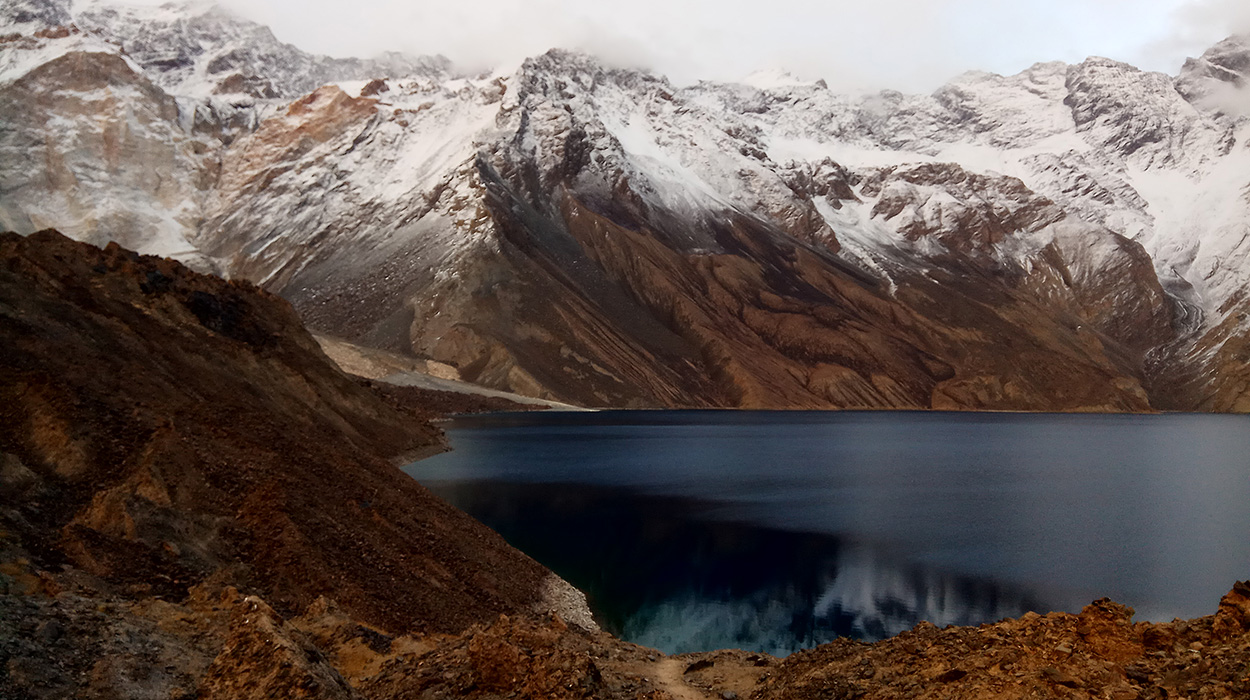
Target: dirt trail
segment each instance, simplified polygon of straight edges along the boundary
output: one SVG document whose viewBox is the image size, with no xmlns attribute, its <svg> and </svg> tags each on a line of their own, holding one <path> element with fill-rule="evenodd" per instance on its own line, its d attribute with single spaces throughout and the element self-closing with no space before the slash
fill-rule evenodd
<svg viewBox="0 0 1250 700">
<path fill-rule="evenodd" d="M 654 679 L 658 687 L 666 692 L 675 700 L 706 700 L 712 696 L 687 684 L 683 673 L 689 664 L 688 660 L 674 657 L 664 657 L 659 660 L 655 667 Z"/>
</svg>

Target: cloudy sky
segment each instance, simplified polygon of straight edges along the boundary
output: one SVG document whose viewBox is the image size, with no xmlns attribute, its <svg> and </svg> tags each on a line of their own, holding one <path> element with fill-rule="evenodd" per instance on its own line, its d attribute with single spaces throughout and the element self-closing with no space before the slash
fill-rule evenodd
<svg viewBox="0 0 1250 700">
<path fill-rule="evenodd" d="M 580 0 L 222 0 L 241 14 L 270 25 L 278 37 L 308 50 L 335 55 L 370 55 L 384 49 L 443 54 L 474 69 L 512 63 L 555 46 L 587 50 L 616 63 L 648 67 L 684 84 L 700 78 L 734 80 L 760 69 L 786 68 L 806 79 L 824 78 L 835 87 L 928 91 L 970 68 L 1010 74 L 1041 60 L 1079 61 L 1090 55 L 1100 55 L 1175 74 L 1185 56 L 1199 54 L 1208 46 L 1233 32 L 1250 32 L 1250 0 L 756 0 L 640 0 L 610 2 Z"/>
</svg>

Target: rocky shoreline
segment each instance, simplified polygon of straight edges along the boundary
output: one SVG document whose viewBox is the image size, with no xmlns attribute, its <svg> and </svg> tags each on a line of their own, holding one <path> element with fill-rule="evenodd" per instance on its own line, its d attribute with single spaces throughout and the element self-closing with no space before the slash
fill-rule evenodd
<svg viewBox="0 0 1250 700">
<path fill-rule="evenodd" d="M 394 456 L 443 448 L 442 435 L 429 421 L 444 413 L 507 408 L 496 397 L 469 397 L 353 378 L 336 369 L 285 301 L 252 286 L 197 274 L 172 261 L 73 242 L 51 231 L 26 237 L 0 233 L 0 627 L 0 699 L 89 698 L 662 698 L 1100 698 L 1250 698 L 1250 584 L 1238 583 L 1211 617 L 1161 624 L 1131 622 L 1132 610 L 1104 599 L 1075 615 L 1051 612 L 969 629 L 925 625 L 875 645 L 845 640 L 779 659 L 735 650 L 672 656 L 615 639 L 594 627 L 577 592 L 486 528 L 431 495 L 393 466 Z"/>
</svg>

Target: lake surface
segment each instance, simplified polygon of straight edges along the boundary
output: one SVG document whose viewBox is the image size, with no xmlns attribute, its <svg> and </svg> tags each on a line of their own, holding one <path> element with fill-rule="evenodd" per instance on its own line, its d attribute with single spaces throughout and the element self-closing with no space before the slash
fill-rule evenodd
<svg viewBox="0 0 1250 700">
<path fill-rule="evenodd" d="M 734 647 L 782 654 L 845 636 L 876 640 L 926 620 L 939 625 L 988 623 L 1030 611 L 1075 611 L 1103 595 L 1137 608 L 1137 619 L 1162 620 L 1211 614 L 1235 580 L 1250 578 L 1250 417 L 1199 415 L 1121 416 L 1012 414 L 633 411 L 629 412 L 512 414 L 458 419 L 447 426 L 454 451 L 405 467 L 408 473 L 586 592 L 600 625 L 628 640 L 674 652 Z"/>
</svg>

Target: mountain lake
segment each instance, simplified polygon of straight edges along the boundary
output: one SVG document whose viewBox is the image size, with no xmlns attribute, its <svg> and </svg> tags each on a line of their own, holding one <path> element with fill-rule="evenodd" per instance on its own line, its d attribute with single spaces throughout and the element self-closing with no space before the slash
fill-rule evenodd
<svg viewBox="0 0 1250 700">
<path fill-rule="evenodd" d="M 608 411 L 504 414 L 459 418 L 445 424 L 454 450 L 404 467 L 407 473 L 585 592 L 600 625 L 621 638 L 672 653 L 734 647 L 781 655 L 843 636 L 872 640 L 894 635 L 919 623 L 973 625 L 1052 609 L 1071 612 L 1104 595 L 1136 608 L 1138 621 L 1209 615 L 1236 580 L 1250 578 L 1250 417 L 1225 415 L 1099 415 L 861 412 Z"/>
</svg>

